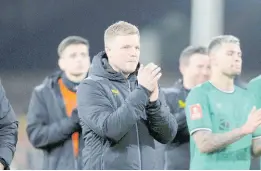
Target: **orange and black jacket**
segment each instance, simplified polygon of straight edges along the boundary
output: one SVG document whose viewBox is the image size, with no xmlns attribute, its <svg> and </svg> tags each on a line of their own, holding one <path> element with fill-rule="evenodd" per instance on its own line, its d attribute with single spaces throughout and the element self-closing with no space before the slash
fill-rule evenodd
<svg viewBox="0 0 261 171">
<path fill-rule="evenodd" d="M 81 154 L 81 150 L 83 147 L 83 143 L 77 110 L 73 110 L 76 106 L 76 94 L 69 91 L 63 83 L 62 78 L 62 72 L 58 72 L 46 78 L 41 85 L 38 86 L 34 89 L 29 106 L 27 117 L 27 132 L 29 140 L 34 147 L 43 150 L 44 154 L 42 169 L 61 170 L 68 170 L 66 169 L 74 170 L 82 168 Z M 70 97 L 69 100 L 64 95 Z"/>
</svg>

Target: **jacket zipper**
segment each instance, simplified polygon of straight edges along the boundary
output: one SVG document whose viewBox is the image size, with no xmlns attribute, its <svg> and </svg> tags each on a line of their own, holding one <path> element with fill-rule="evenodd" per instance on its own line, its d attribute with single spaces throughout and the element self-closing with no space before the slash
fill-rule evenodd
<svg viewBox="0 0 261 171">
<path fill-rule="evenodd" d="M 62 98 L 61 89 L 60 91 L 59 85 L 57 85 L 58 87 L 56 87 L 51 91 L 53 95 L 57 100 L 58 105 L 61 110 L 62 113 L 65 114 L 66 117 L 69 117 L 66 114 L 66 109 L 63 97 Z M 78 159 L 76 158 L 79 158 L 73 155 L 74 157 L 73 156 L 74 160 L 74 165 L 75 169 L 79 169 L 78 166 L 79 168 L 78 163 Z M 73 152 L 73 144 L 71 144 L 72 146 L 72 154 Z M 72 137 L 71 140 L 73 143 Z"/>
<path fill-rule="evenodd" d="M 137 139 L 138 151 L 138 159 L 140 163 L 140 167 L 139 170 L 142 170 L 142 166 L 141 155 L 141 151 L 140 147 L 139 136 L 138 123 L 135 124 L 136 130 Z M 128 84 L 129 92 L 131 92 L 131 87 L 130 82 L 131 81 L 127 80 Z"/>
</svg>

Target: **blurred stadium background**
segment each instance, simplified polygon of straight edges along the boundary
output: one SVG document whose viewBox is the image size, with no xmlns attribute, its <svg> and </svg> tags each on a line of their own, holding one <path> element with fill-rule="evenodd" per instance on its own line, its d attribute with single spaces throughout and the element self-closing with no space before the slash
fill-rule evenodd
<svg viewBox="0 0 261 171">
<path fill-rule="evenodd" d="M 33 87 L 40 83 L 45 77 L 57 69 L 57 46 L 64 37 L 71 35 L 77 35 L 85 37 L 90 41 L 91 47 L 90 51 L 91 57 L 103 49 L 103 33 L 107 26 L 119 20 L 124 20 L 136 24 L 140 28 L 142 40 L 142 52 L 141 59 L 144 64 L 152 60 L 163 67 L 163 77 L 161 81 L 162 86 L 171 86 L 175 80 L 179 78 L 178 63 L 178 59 L 180 51 L 190 44 L 197 44 L 206 45 L 211 37 L 222 34 L 231 34 L 240 38 L 242 46 L 244 63 L 243 67 L 242 80 L 247 81 L 260 73 L 260 45 L 261 39 L 260 35 L 261 31 L 261 0 L 160 0 L 112 0 L 108 1 L 102 0 L 23 0 L 18 1 L 14 0 L 0 0 L 0 74 L 1 80 L 6 90 L 7 95 L 11 102 L 20 121 L 19 140 L 17 151 L 13 164 L 13 169 L 40 169 L 41 161 L 40 152 L 33 149 L 28 142 L 25 132 L 25 116 Z"/>
</svg>

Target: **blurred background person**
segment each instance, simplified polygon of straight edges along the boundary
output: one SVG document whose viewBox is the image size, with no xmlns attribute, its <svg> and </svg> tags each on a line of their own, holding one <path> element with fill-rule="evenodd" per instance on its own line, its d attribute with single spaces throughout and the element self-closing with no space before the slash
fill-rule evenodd
<svg viewBox="0 0 261 171">
<path fill-rule="evenodd" d="M 33 146 L 43 151 L 43 165 L 42 169 L 60 170 L 67 169 L 74 170 L 82 168 L 82 164 L 81 149 L 83 148 L 83 144 L 79 122 L 78 113 L 76 109 L 76 91 L 80 82 L 85 79 L 90 65 L 89 48 L 89 41 L 79 36 L 69 36 L 60 43 L 58 47 L 58 56 L 59 54 L 58 64 L 61 70 L 48 77 L 38 86 L 34 89 L 29 106 L 27 117 L 27 133 L 30 141 Z"/>
<path fill-rule="evenodd" d="M 180 56 L 179 61 L 179 67 L 182 78 L 177 81 L 174 86 L 170 88 L 164 89 L 164 91 L 168 106 L 169 106 L 172 114 L 176 117 L 178 125 L 178 131 L 176 136 L 174 140 L 170 143 L 166 145 L 165 158 L 165 164 L 164 168 L 167 170 L 189 170 L 189 161 L 190 157 L 189 146 L 189 135 L 184 108 L 185 108 L 185 100 L 190 90 L 197 85 L 201 84 L 209 79 L 210 71 L 210 63 L 206 48 L 201 46 L 189 46 L 183 50 Z"/>
</svg>

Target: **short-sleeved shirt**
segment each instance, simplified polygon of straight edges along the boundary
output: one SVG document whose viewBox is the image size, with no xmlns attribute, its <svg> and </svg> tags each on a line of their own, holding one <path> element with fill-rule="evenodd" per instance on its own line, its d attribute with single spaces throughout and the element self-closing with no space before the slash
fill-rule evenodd
<svg viewBox="0 0 261 171">
<path fill-rule="evenodd" d="M 251 80 L 247 86 L 247 88 L 248 92 L 252 94 L 256 99 L 256 106 L 258 109 L 261 108 L 261 75 Z M 261 161 L 260 164 L 261 166 Z"/>
<path fill-rule="evenodd" d="M 255 96 L 257 103 L 256 102 L 257 107 L 256 105 L 257 108 L 261 108 L 261 76 L 259 76 L 253 79 L 248 83 L 247 88 L 248 92 L 252 94 L 254 96 Z"/>
<path fill-rule="evenodd" d="M 233 129 L 241 127 L 247 120 L 249 114 L 255 103 L 255 98 L 245 90 L 235 86 L 234 92 L 225 92 L 218 89 L 209 82 L 205 82 L 191 90 L 186 101 L 186 114 L 190 135 L 199 130 L 208 130 L 215 134 L 216 133 L 225 133 L 233 130 Z M 190 152 L 191 156 L 190 169 L 203 170 L 207 169 L 224 170 L 222 169 L 231 170 L 237 170 L 242 169 L 246 170 L 250 168 L 252 140 L 254 138 L 259 138 L 261 132 L 256 131 L 253 135 L 250 134 L 231 144 L 224 148 L 212 153 L 201 153 L 197 147 L 193 138 L 190 139 Z"/>
</svg>

